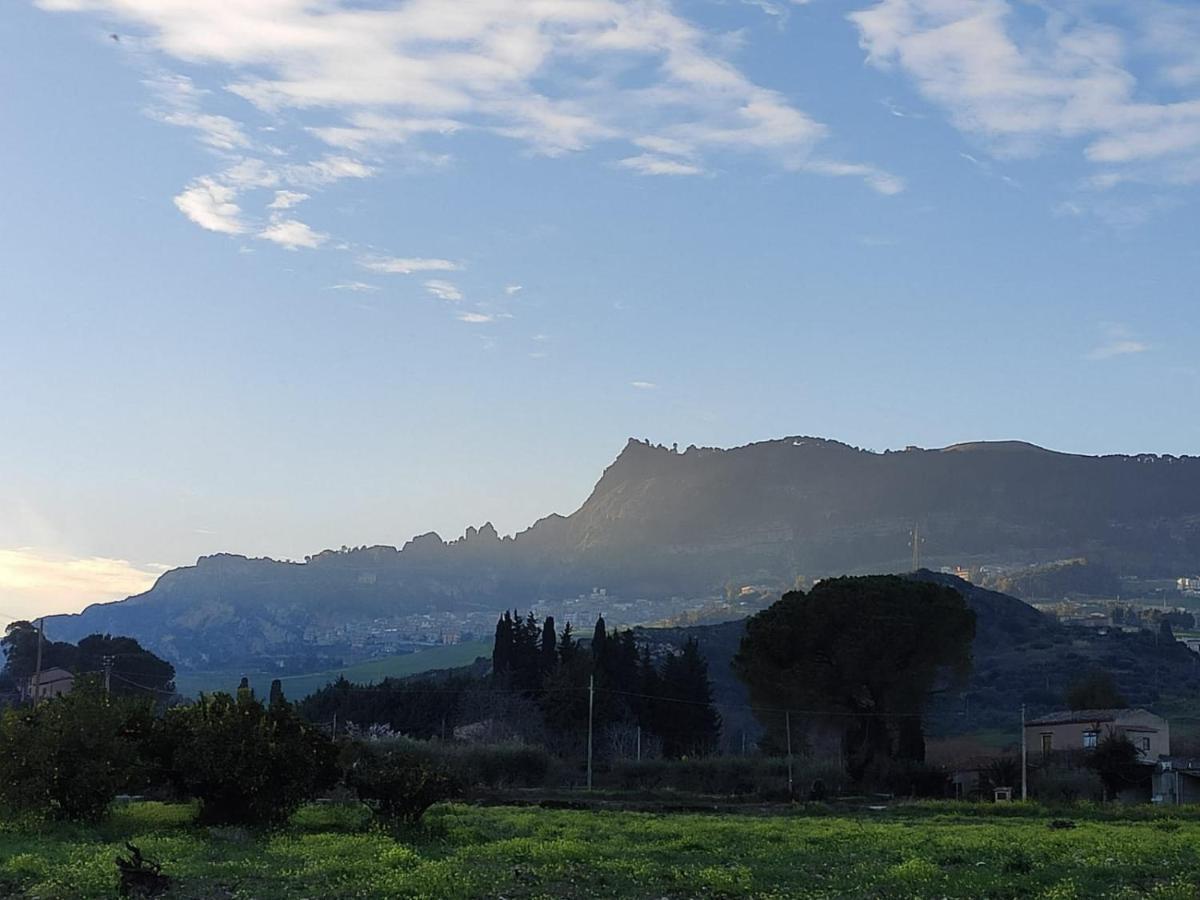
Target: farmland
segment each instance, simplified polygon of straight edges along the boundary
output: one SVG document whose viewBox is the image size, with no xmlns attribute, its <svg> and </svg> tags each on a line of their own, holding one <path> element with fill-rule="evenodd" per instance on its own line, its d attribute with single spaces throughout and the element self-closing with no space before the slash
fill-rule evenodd
<svg viewBox="0 0 1200 900">
<path fill-rule="evenodd" d="M 308 806 L 284 829 L 257 834 L 235 829 L 205 829 L 194 824 L 193 806 L 137 802 L 117 808 L 101 826 L 0 827 L 0 896 L 43 898 L 113 897 L 117 881 L 113 858 L 129 840 L 173 877 L 172 897 L 470 898 L 701 897 L 1119 897 L 1194 898 L 1200 881 L 1200 815 L 1145 808 L 1125 811 L 1083 806 L 1051 812 L 1034 805 L 986 806 L 941 803 L 903 805 L 887 810 L 834 810 L 823 807 L 765 807 L 752 814 L 672 814 L 456 805 L 434 807 L 419 830 L 393 835 L 373 827 L 361 806 Z"/>
</svg>

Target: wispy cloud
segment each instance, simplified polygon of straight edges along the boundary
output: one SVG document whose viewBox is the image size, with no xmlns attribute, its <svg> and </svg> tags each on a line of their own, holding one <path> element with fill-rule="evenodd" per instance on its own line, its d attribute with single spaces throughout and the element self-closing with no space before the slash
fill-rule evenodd
<svg viewBox="0 0 1200 900">
<path fill-rule="evenodd" d="M 463 300 L 464 296 L 460 289 L 454 284 L 448 281 L 437 279 L 432 279 L 424 282 L 425 289 L 431 294 L 441 300 L 454 302 Z"/>
<path fill-rule="evenodd" d="M 363 293 L 379 292 L 379 286 L 359 281 L 349 281 L 347 282 L 341 282 L 330 286 L 330 289 L 335 290 Z"/>
<path fill-rule="evenodd" d="M 268 204 L 267 208 L 273 210 L 280 210 L 293 208 L 305 200 L 309 199 L 309 194 L 287 190 L 276 191 L 273 200 Z"/>
<path fill-rule="evenodd" d="M 641 380 L 630 381 L 629 385 L 634 388 L 640 390 L 655 390 L 658 386 L 655 382 Z"/>
<path fill-rule="evenodd" d="M 642 154 L 636 156 L 623 159 L 618 162 L 619 166 L 629 169 L 641 175 L 703 175 L 705 170 L 701 167 L 693 164 L 650 154 Z"/>
<path fill-rule="evenodd" d="M 1143 341 L 1136 338 L 1127 326 L 1114 323 L 1108 323 L 1101 327 L 1106 337 L 1101 343 L 1086 355 L 1089 360 L 1106 360 L 1118 357 L 1143 353 L 1149 350 L 1150 346 Z"/>
<path fill-rule="evenodd" d="M 504 293 L 510 297 L 514 296 L 523 290 L 523 286 L 518 284 L 509 284 L 504 289 Z"/>
<path fill-rule="evenodd" d="M 1138 79 L 1128 66 L 1136 44 L 1142 62 L 1165 78 L 1194 86 L 1186 69 L 1180 70 L 1168 35 L 1192 28 L 1191 60 L 1200 36 L 1200 16 L 1181 24 L 1175 15 L 1187 8 L 1161 0 L 1121 8 L 1117 14 L 1133 17 L 1134 27 L 1121 27 L 1097 18 L 1102 9 L 1117 10 L 1118 4 L 1020 4 L 1007 0 L 883 0 L 850 15 L 871 64 L 909 75 L 926 98 L 947 111 L 957 128 L 980 139 L 995 157 L 1032 157 L 1065 140 L 1082 141 L 1084 159 L 1108 173 L 1119 172 L 1119 179 L 1179 184 L 1200 182 L 1200 97 L 1146 96 L 1151 79 Z M 1156 17 L 1173 16 L 1176 24 L 1154 35 Z"/>
<path fill-rule="evenodd" d="M 126 560 L 101 557 L 78 557 L 27 547 L 0 549 L 0 597 L 4 598 L 2 619 L 14 614 L 33 617 L 45 614 L 76 612 L 91 603 L 115 600 L 147 590 L 167 567 L 158 565 L 136 565 Z"/>
<path fill-rule="evenodd" d="M 414 257 L 410 258 L 386 257 L 366 257 L 359 260 L 359 265 L 368 270 L 388 274 L 411 274 L 419 272 L 440 271 L 455 271 L 462 268 L 461 264 L 447 259 Z"/>
<path fill-rule="evenodd" d="M 296 127 L 300 135 L 320 141 L 333 152 L 314 161 L 283 160 L 277 168 L 281 181 L 307 189 L 341 179 L 368 177 L 397 158 L 435 165 L 445 162 L 444 144 L 459 133 L 487 133 L 515 140 L 539 155 L 556 156 L 610 145 L 623 167 L 638 174 L 685 175 L 707 169 L 709 159 L 722 154 L 754 155 L 783 170 L 856 177 L 885 192 L 899 184 L 874 167 L 830 158 L 824 151 L 830 131 L 780 92 L 755 82 L 729 56 L 738 42 L 702 28 L 666 2 L 534 2 L 510 0 L 449 6 L 436 0 L 380 5 L 347 0 L 258 3 L 155 2 L 151 0 L 36 0 L 43 9 L 94 13 L 133 26 L 164 59 L 217 70 L 229 93 L 277 120 L 273 128 Z M 204 110 L 206 96 L 184 79 L 166 75 L 157 91 L 163 119 L 191 128 L 210 148 L 271 158 L 294 155 L 296 142 L 257 147 L 239 121 Z M 767 13 L 782 14 L 787 6 L 778 0 L 755 0 Z M 641 84 L 631 90 L 624 75 L 637 70 Z M 652 155 L 627 155 L 634 146 Z"/>
<path fill-rule="evenodd" d="M 493 322 L 495 317 L 487 314 L 475 312 L 462 312 L 457 315 L 458 320 L 470 324 L 481 324 Z"/>
</svg>

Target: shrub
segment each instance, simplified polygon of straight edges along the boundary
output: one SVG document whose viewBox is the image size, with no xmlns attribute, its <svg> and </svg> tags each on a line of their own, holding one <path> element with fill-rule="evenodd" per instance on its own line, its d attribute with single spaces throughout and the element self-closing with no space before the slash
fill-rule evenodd
<svg viewBox="0 0 1200 900">
<path fill-rule="evenodd" d="M 94 822 L 104 816 L 117 793 L 127 783 L 138 756 L 138 743 L 125 727 L 134 714 L 134 701 L 112 700 L 111 705 L 93 685 L 81 684 L 74 692 L 42 703 L 35 709 L 10 709 L 0 719 L 0 804 L 11 814 Z"/>
<path fill-rule="evenodd" d="M 202 699 L 196 704 L 167 711 L 166 728 L 171 749 L 171 775 L 178 788 L 201 801 L 199 820 L 205 824 L 271 825 L 284 821 L 303 803 L 336 782 L 336 747 L 325 735 L 299 718 L 290 704 L 282 703 L 267 707 L 243 690 L 236 699 L 222 692 Z"/>
<path fill-rule="evenodd" d="M 347 784 L 356 790 L 360 798 L 370 802 L 380 817 L 393 824 L 411 825 L 417 823 L 431 805 L 458 795 L 458 784 L 445 770 L 414 754 L 408 753 L 401 747 L 364 744 L 359 746 L 357 757 L 346 775 Z"/>
</svg>

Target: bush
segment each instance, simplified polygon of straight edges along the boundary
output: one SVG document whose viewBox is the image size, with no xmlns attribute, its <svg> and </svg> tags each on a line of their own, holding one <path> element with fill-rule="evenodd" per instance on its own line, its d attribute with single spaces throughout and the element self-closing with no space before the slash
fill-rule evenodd
<svg viewBox="0 0 1200 900">
<path fill-rule="evenodd" d="M 199 820 L 205 824 L 272 825 L 286 820 L 300 805 L 336 782 L 336 746 L 322 733 L 299 718 L 290 704 L 282 703 L 267 707 L 243 690 L 236 699 L 222 693 L 203 698 L 195 705 L 168 710 L 165 723 L 171 753 L 170 770 L 176 786 L 201 802 Z"/>
<path fill-rule="evenodd" d="M 138 757 L 138 744 L 127 725 L 138 713 L 135 702 L 114 699 L 110 704 L 94 686 L 84 683 L 71 693 L 42 703 L 35 709 L 9 709 L 0 720 L 0 805 L 10 814 L 93 822 L 103 817 L 116 794 L 127 784 Z"/>
<path fill-rule="evenodd" d="M 414 754 L 406 752 L 403 747 L 366 744 L 359 744 L 357 750 L 357 757 L 347 773 L 346 781 L 358 794 L 360 798 L 371 803 L 379 816 L 392 824 L 414 825 L 419 821 L 427 809 L 435 803 L 452 798 L 459 792 L 457 783 L 445 770 Z"/>
</svg>

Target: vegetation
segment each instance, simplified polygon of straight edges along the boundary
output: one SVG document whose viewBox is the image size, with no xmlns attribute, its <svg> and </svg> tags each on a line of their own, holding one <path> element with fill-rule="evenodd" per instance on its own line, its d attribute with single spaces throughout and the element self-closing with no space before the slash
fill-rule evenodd
<svg viewBox="0 0 1200 900">
<path fill-rule="evenodd" d="M 95 821 L 103 817 L 116 794 L 136 780 L 138 770 L 144 763 L 142 737 L 154 722 L 147 704 L 115 698 L 109 704 L 95 685 L 83 684 L 70 694 L 33 708 L 8 709 L 0 717 L 0 808 L 10 816 Z"/>
<path fill-rule="evenodd" d="M 581 646 L 568 623 L 558 635 L 552 617 L 541 623 L 530 613 L 523 617 L 506 611 L 497 622 L 490 675 L 462 673 L 363 686 L 341 679 L 303 702 L 301 709 L 312 721 L 353 723 L 359 726 L 385 725 L 389 730 L 420 738 L 452 737 L 457 729 L 472 740 L 515 740 L 546 747 L 562 757 L 579 758 L 586 753 L 590 688 L 594 686 L 592 718 L 597 758 L 606 759 L 636 756 L 640 736 L 643 755 L 692 756 L 714 752 L 722 723 L 715 709 L 707 665 L 694 638 L 685 642 L 679 652 L 652 657 L 645 646 L 640 652 L 632 631 L 609 631 L 602 617 L 597 621 L 589 645 Z"/>
<path fill-rule="evenodd" d="M 808 592 L 790 591 L 779 602 L 750 619 L 733 666 L 748 685 L 755 705 L 774 709 L 764 714 L 764 725 L 779 730 L 779 709 L 813 710 L 813 718 L 830 720 L 840 731 L 848 771 L 855 782 L 894 759 L 921 762 L 925 759 L 922 718 L 929 694 L 944 671 L 961 679 L 969 671 L 971 643 L 975 633 L 975 617 L 959 592 L 944 586 L 890 576 L 827 579 Z"/>
<path fill-rule="evenodd" d="M 417 652 L 397 654 L 337 668 L 323 668 L 302 674 L 280 676 L 276 673 L 249 672 L 250 685 L 261 695 L 267 692 L 270 681 L 279 678 L 286 694 L 296 700 L 302 700 L 341 678 L 356 684 L 382 683 L 385 679 L 405 678 L 430 671 L 471 665 L 477 658 L 487 654 L 491 645 L 483 640 L 425 648 Z M 185 696 L 196 698 L 199 694 L 231 689 L 246 672 L 245 666 L 207 671 L 184 671 L 176 676 L 177 690 Z"/>
<path fill-rule="evenodd" d="M 1111 674 L 1103 671 L 1093 671 L 1083 675 L 1069 686 L 1065 698 L 1068 707 L 1073 710 L 1126 708 L 1130 704 L 1120 692 Z"/>
<path fill-rule="evenodd" d="M 369 814 L 357 807 L 306 807 L 279 831 L 245 835 L 196 827 L 194 807 L 141 802 L 118 809 L 107 823 L 95 828 L 0 829 L 0 894 L 54 900 L 108 898 L 115 894 L 119 876 L 113 858 L 127 855 L 126 841 L 159 865 L 172 882 L 170 897 L 290 898 L 299 896 L 337 898 L 634 898 L 689 897 L 824 898 L 857 897 L 1051 898 L 1114 897 L 1193 898 L 1200 875 L 1200 822 L 1195 811 L 1112 810 L 1086 806 L 1050 810 L 1033 804 L 915 804 L 879 813 L 839 812 L 817 805 L 788 816 L 711 815 L 439 806 L 429 812 L 423 829 L 405 831 L 401 840 L 371 826 Z M 1051 827 L 1057 821 L 1078 827 Z"/>
<path fill-rule="evenodd" d="M 305 723 L 285 701 L 265 706 L 245 688 L 235 698 L 224 693 L 202 698 L 197 704 L 169 709 L 163 724 L 170 753 L 168 768 L 172 782 L 186 795 L 200 800 L 200 819 L 207 824 L 235 824 L 270 825 L 286 820 L 301 804 L 337 782 L 336 751 L 329 738 Z"/>
<path fill-rule="evenodd" d="M 175 667 L 144 648 L 133 638 L 103 634 L 93 634 L 80 640 L 78 645 L 59 641 L 42 641 L 41 664 L 43 670 L 58 667 L 78 675 L 98 675 L 105 669 L 107 659 L 111 661 L 110 689 L 113 694 L 132 696 L 147 695 L 163 698 L 174 692 Z M 26 684 L 34 674 L 37 662 L 39 632 L 37 626 L 27 621 L 14 621 L 6 627 L 0 646 L 5 658 L 4 674 L 13 685 Z"/>
</svg>

